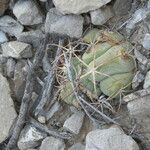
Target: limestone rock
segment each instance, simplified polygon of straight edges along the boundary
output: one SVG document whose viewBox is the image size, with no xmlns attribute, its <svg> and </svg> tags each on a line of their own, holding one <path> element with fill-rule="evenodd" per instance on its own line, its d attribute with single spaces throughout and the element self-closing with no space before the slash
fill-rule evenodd
<svg viewBox="0 0 150 150">
<path fill-rule="evenodd" d="M 47 13 L 45 25 L 45 31 L 51 33 L 56 33 L 64 35 L 68 35 L 68 36 L 76 38 L 80 38 L 82 36 L 83 28 L 83 18 L 82 16 L 70 15 L 63 15 L 54 8 L 50 9 L 48 13 Z"/>
<path fill-rule="evenodd" d="M 91 0 L 93 1 L 87 0 L 62 0 L 64 1 L 57 0 L 53 0 L 53 2 L 55 6 L 58 10 L 64 14 L 79 14 L 87 12 L 93 10 L 97 9 L 110 2 L 112 0 Z"/>
<path fill-rule="evenodd" d="M 19 149 L 22 150 L 26 150 L 31 148 L 35 148 L 36 146 L 40 145 L 40 142 L 38 142 L 46 137 L 46 134 L 40 131 L 33 126 L 31 125 L 27 125 L 22 131 L 19 138 L 18 144 L 17 144 Z"/>
<path fill-rule="evenodd" d="M 9 131 L 11 127 L 14 122 L 14 120 L 17 116 L 14 106 L 13 101 L 10 94 L 11 94 L 10 91 L 9 85 L 6 78 L 2 76 L 1 72 L 0 74 L 0 94 L 1 92 L 0 97 L 0 112 L 1 110 L 0 117 L 0 143 L 5 140 L 8 135 Z"/>
<path fill-rule="evenodd" d="M 8 41 L 8 38 L 7 38 L 5 33 L 1 31 L 0 32 L 0 44 L 1 44 Z"/>
<path fill-rule="evenodd" d="M 71 117 L 66 120 L 63 126 L 65 129 L 75 134 L 79 134 L 81 128 L 83 123 L 84 117 L 84 113 L 82 112 L 77 112 L 75 113 L 71 116 Z"/>
<path fill-rule="evenodd" d="M 32 25 L 39 24 L 43 22 L 43 16 L 41 12 L 35 2 L 36 1 L 26 0 L 24 1 L 18 1 L 15 5 L 13 9 L 13 12 L 14 14 L 21 23 L 21 24 L 26 25 Z"/>
<path fill-rule="evenodd" d="M 2 31 L 7 33 L 13 36 L 16 36 L 20 34 L 23 30 L 23 26 L 18 22 L 11 17 L 9 16 L 4 16 L 0 18 L 0 30 L 2 30 Z"/>
<path fill-rule="evenodd" d="M 41 147 L 40 145 L 40 150 L 51 150 L 49 149 L 54 150 L 65 150 L 65 145 L 63 141 L 63 140 L 52 137 L 49 137 L 45 138 L 42 142 Z"/>
<path fill-rule="evenodd" d="M 150 87 L 150 71 L 148 71 L 146 75 L 143 87 L 145 89 Z"/>
<path fill-rule="evenodd" d="M 111 7 L 107 6 L 106 7 L 95 10 L 90 12 L 91 18 L 92 23 L 95 25 L 103 25 L 104 24 L 114 15 L 112 11 Z"/>
<path fill-rule="evenodd" d="M 68 149 L 69 150 L 85 150 L 85 146 L 84 145 L 80 143 L 77 143 L 75 144 Z"/>
<path fill-rule="evenodd" d="M 32 57 L 31 45 L 21 42 L 16 41 L 12 41 L 7 43 L 2 44 L 3 56 L 8 57 L 12 57 L 17 59 L 24 58 L 28 58 Z"/>
<path fill-rule="evenodd" d="M 144 38 L 142 44 L 145 49 L 150 50 L 150 34 L 147 33 Z"/>
<path fill-rule="evenodd" d="M 114 126 L 108 129 L 98 130 L 91 131 L 90 134 L 89 132 L 86 138 L 86 150 L 139 150 L 139 148 L 137 144 L 131 137 L 126 135 L 121 129 L 116 126 Z"/>
</svg>

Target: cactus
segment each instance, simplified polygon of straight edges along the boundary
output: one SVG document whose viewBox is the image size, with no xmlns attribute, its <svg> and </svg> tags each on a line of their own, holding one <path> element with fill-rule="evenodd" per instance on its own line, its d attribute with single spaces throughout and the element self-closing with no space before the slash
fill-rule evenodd
<svg viewBox="0 0 150 150">
<path fill-rule="evenodd" d="M 131 54 L 129 54 L 132 49 L 132 45 L 123 38 L 123 36 L 118 33 L 109 31 L 104 31 L 96 29 L 91 29 L 83 38 L 83 42 L 89 44 L 90 48 L 90 49 L 83 54 L 81 58 L 81 59 L 77 57 L 73 58 L 72 63 L 74 75 L 74 80 L 79 75 L 79 71 L 81 75 L 79 82 L 79 87 L 78 87 L 81 92 L 87 95 L 90 99 L 97 98 L 98 98 L 101 93 L 103 93 L 111 98 L 116 98 L 119 94 L 121 90 L 126 90 L 130 89 L 136 66 L 135 60 Z M 70 84 L 70 82 L 68 79 L 65 86 L 65 88 L 63 88 L 60 95 L 66 102 L 77 106 L 77 103 L 73 94 L 73 90 Z M 65 98 L 65 97 L 69 91 L 70 95 L 69 96 Z"/>
</svg>

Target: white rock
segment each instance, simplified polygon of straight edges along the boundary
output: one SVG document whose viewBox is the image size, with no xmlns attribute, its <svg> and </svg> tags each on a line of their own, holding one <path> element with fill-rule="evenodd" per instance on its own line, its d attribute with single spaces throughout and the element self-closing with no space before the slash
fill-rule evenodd
<svg viewBox="0 0 150 150">
<path fill-rule="evenodd" d="M 27 44 L 22 42 L 14 41 L 10 41 L 12 42 L 5 43 L 0 46 L 2 46 L 3 56 L 8 57 L 12 57 L 17 59 L 24 58 L 28 58 L 32 57 L 32 52 L 31 48 L 32 48 L 30 44 Z"/>
<path fill-rule="evenodd" d="M 41 40 L 45 37 L 44 33 L 40 30 L 31 30 L 33 31 L 23 32 L 17 36 L 17 40 L 22 42 L 30 44 L 36 49 L 40 46 L 39 45 L 40 40 Z"/>
<path fill-rule="evenodd" d="M 77 143 L 75 144 L 68 149 L 69 150 L 85 150 L 85 146 L 84 145 L 80 143 Z"/>
<path fill-rule="evenodd" d="M 112 0 L 91 0 L 93 1 L 89 0 L 53 0 L 55 6 L 58 10 L 64 14 L 79 14 L 87 12 L 93 10 L 97 9 L 101 7 L 111 1 Z"/>
<path fill-rule="evenodd" d="M 49 137 L 45 138 L 42 142 L 41 147 L 40 145 L 40 150 L 51 150 L 49 149 L 54 150 L 65 150 L 65 145 L 63 141 L 63 140 L 52 137 Z"/>
<path fill-rule="evenodd" d="M 148 71 L 146 75 L 144 83 L 143 88 L 146 89 L 150 87 L 150 71 Z"/>
<path fill-rule="evenodd" d="M 2 30 L 2 31 L 14 36 L 16 36 L 20 34 L 23 30 L 23 26 L 11 17 L 9 16 L 2 16 L 4 17 L 0 17 L 0 30 Z"/>
<path fill-rule="evenodd" d="M 106 7 L 95 10 L 90 12 L 91 18 L 91 20 L 94 25 L 102 25 L 106 23 L 112 16 L 113 18 L 114 13 L 113 15 L 112 8 L 110 6 L 106 6 Z"/>
<path fill-rule="evenodd" d="M 142 96 L 133 100 L 128 102 L 127 107 L 129 111 L 130 115 L 135 116 L 135 117 L 140 119 L 144 117 L 144 116 L 148 116 L 150 113 L 150 97 L 147 95 L 143 96 Z"/>
<path fill-rule="evenodd" d="M 142 44 L 145 49 L 150 50 L 150 34 L 146 33 L 148 34 L 145 34 L 145 36 L 143 40 Z"/>
<path fill-rule="evenodd" d="M 137 144 L 131 137 L 126 135 L 119 127 L 115 126 L 112 127 L 108 129 L 98 130 L 91 131 L 90 134 L 89 132 L 86 138 L 86 150 L 139 150 L 139 148 Z"/>
<path fill-rule="evenodd" d="M 63 126 L 63 128 L 64 128 L 69 131 L 75 134 L 79 134 L 81 128 L 83 123 L 84 117 L 84 113 L 82 112 L 76 112 L 78 113 L 74 113 L 71 117 L 66 120 Z"/>
<path fill-rule="evenodd" d="M 13 12 L 14 14 L 21 23 L 21 24 L 26 25 L 32 25 L 39 24 L 43 22 L 43 16 L 41 12 L 35 2 L 31 0 L 27 0 L 23 1 L 18 1 L 15 5 L 13 9 Z"/>
<path fill-rule="evenodd" d="M 1 72 L 0 74 L 0 112 L 1 110 L 0 115 L 0 134 L 1 132 L 0 137 L 0 143 L 5 140 L 8 135 L 9 131 L 11 127 L 14 122 L 14 120 L 17 116 L 16 111 L 15 112 L 13 101 L 10 94 L 11 94 L 11 92 L 9 86 L 9 85 L 6 78 L 2 76 Z"/>
<path fill-rule="evenodd" d="M 17 144 L 19 149 L 22 150 L 26 150 L 30 148 L 34 148 L 39 145 L 40 145 L 40 142 L 39 141 L 43 139 L 47 136 L 46 134 L 38 130 L 33 126 L 31 125 L 27 125 L 22 131 L 21 133 Z"/>
<path fill-rule="evenodd" d="M 8 38 L 7 38 L 5 33 L 1 31 L 0 32 L 0 44 L 1 44 L 8 41 Z"/>
<path fill-rule="evenodd" d="M 82 36 L 83 28 L 83 23 L 84 21 L 82 16 L 70 15 L 63 15 L 54 8 L 53 8 L 51 9 L 50 9 L 48 13 L 47 13 L 45 25 L 45 31 L 51 33 L 56 33 L 64 35 L 68 35 L 68 36 L 76 38 L 80 38 Z"/>
</svg>

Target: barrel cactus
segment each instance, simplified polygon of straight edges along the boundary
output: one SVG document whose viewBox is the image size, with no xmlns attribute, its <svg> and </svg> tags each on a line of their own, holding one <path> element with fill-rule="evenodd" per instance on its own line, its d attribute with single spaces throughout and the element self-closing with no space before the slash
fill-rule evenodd
<svg viewBox="0 0 150 150">
<path fill-rule="evenodd" d="M 115 98 L 119 95 L 121 90 L 127 90 L 131 88 L 131 82 L 133 78 L 136 67 L 135 61 L 133 57 L 130 53 L 132 50 L 132 45 L 124 39 L 122 35 L 118 33 L 109 31 L 104 31 L 97 29 L 92 29 L 83 37 L 83 41 L 89 46 L 88 50 L 80 57 L 75 55 L 71 62 L 73 70 L 73 76 L 75 81 L 78 77 L 78 90 L 83 93 L 91 99 L 95 99 L 99 97 L 101 93 L 106 95 L 111 98 Z M 76 106 L 78 105 L 73 93 L 73 89 L 68 78 L 62 88 L 60 95 L 62 99 L 68 103 L 72 104 Z"/>
</svg>

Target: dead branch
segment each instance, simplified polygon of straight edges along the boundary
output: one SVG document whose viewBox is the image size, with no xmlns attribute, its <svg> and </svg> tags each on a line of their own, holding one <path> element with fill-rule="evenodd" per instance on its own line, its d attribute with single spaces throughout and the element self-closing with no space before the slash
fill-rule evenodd
<svg viewBox="0 0 150 150">
<path fill-rule="evenodd" d="M 6 150 L 12 150 L 12 149 L 16 144 L 19 137 L 21 131 L 25 122 L 26 117 L 28 110 L 29 105 L 28 107 L 30 101 L 33 88 L 33 82 L 34 72 L 41 62 L 41 59 L 42 61 L 44 55 L 44 51 L 46 47 L 46 44 L 48 39 L 48 35 L 46 35 L 46 37 L 41 43 L 40 47 L 36 52 L 33 62 L 33 64 L 30 68 L 26 79 L 26 85 L 24 93 L 22 100 L 22 101 L 19 114 L 17 120 L 16 124 L 13 131 L 8 143 L 6 147 Z"/>
</svg>

